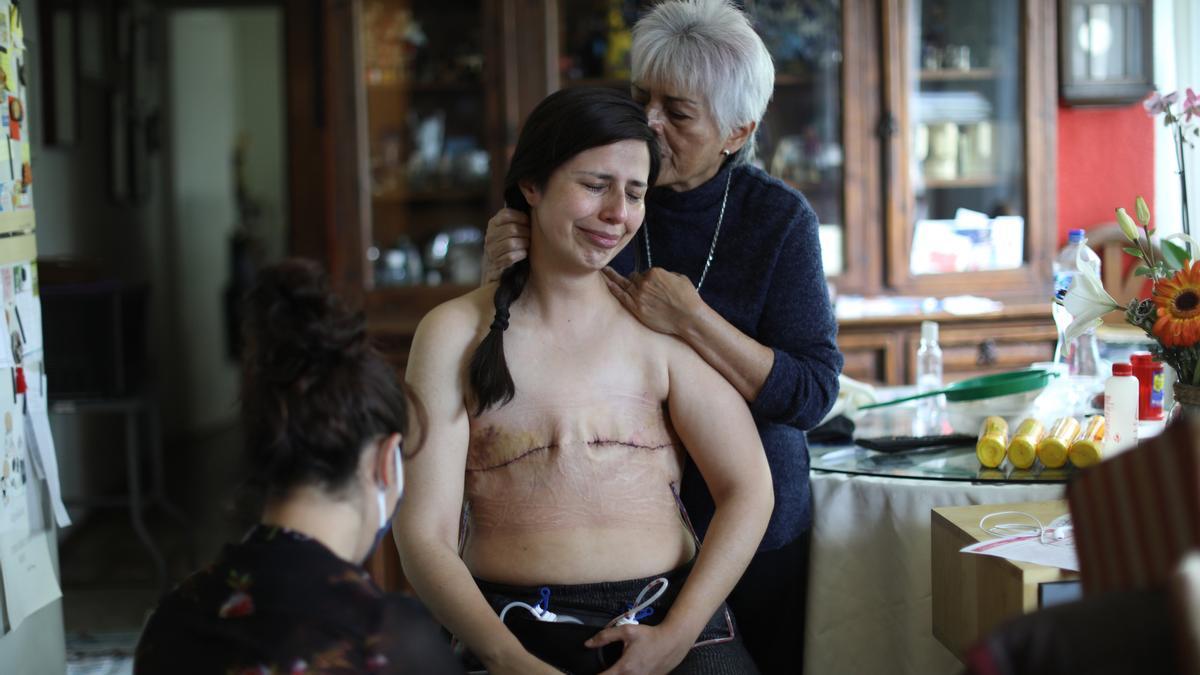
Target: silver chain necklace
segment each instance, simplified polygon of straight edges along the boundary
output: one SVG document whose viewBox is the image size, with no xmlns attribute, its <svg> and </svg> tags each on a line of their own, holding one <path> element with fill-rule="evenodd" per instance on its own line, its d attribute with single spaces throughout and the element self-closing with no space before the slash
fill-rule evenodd
<svg viewBox="0 0 1200 675">
<path fill-rule="evenodd" d="M 723 220 L 733 172 L 733 168 L 730 168 L 725 188 L 718 219 L 705 264 L 695 289 L 699 292 L 711 265 Z M 647 268 L 653 267 L 649 236 L 649 222 L 643 224 L 643 230 L 647 262 Z"/>
</svg>

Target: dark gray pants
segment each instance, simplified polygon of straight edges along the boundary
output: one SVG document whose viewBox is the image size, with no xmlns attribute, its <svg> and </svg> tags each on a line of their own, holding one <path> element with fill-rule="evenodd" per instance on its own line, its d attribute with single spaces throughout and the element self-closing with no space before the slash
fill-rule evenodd
<svg viewBox="0 0 1200 675">
<path fill-rule="evenodd" d="M 571 615 L 573 610 L 593 616 L 615 617 L 625 611 L 645 586 L 658 577 L 665 577 L 670 582 L 666 592 L 652 604 L 653 614 L 642 620 L 642 624 L 655 625 L 664 619 L 690 572 L 691 564 L 665 574 L 631 580 L 569 585 L 551 585 L 547 610 L 559 614 Z M 752 675 L 759 672 L 744 645 L 726 605 L 722 604 L 696 640 L 698 644 L 672 672 L 685 675 Z M 476 579 L 481 591 L 498 614 L 508 602 L 519 601 L 535 606 L 541 599 L 541 587 L 523 587 L 498 584 Z M 513 612 L 529 612 L 515 607 L 509 613 L 506 623 L 511 622 Z"/>
</svg>

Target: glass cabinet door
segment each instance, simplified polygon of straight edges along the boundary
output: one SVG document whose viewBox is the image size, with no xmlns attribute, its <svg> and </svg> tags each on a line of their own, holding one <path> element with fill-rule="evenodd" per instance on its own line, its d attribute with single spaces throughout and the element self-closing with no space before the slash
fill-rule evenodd
<svg viewBox="0 0 1200 675">
<path fill-rule="evenodd" d="M 820 218 L 822 246 L 826 276 L 835 276 L 845 271 L 844 164 L 842 104 L 843 96 L 842 67 L 843 13 L 842 0 L 747 0 L 740 2 L 773 57 L 777 71 L 774 95 L 758 131 L 756 164 L 795 187 L 805 195 Z M 632 25 L 655 3 L 644 0 L 560 0 L 558 16 L 560 42 L 559 75 L 561 85 L 597 85 L 628 89 L 630 76 L 629 53 Z"/>
<path fill-rule="evenodd" d="M 374 287 L 478 283 L 491 163 L 485 136 L 485 103 L 481 0 L 362 0 L 359 29 L 370 183 L 369 274 Z"/>
<path fill-rule="evenodd" d="M 899 46 L 892 67 L 899 98 L 892 101 L 906 150 L 892 166 L 899 172 L 896 221 L 889 224 L 901 255 L 893 255 L 893 281 L 959 273 L 1001 272 L 1021 269 L 1029 264 L 1029 214 L 1026 99 L 1023 79 L 1022 4 L 1021 0 L 910 0 L 899 11 Z"/>
<path fill-rule="evenodd" d="M 839 275 L 845 270 L 844 202 L 843 87 L 842 0 L 746 0 L 745 9 L 773 58 L 777 72 L 774 95 L 758 133 L 758 163 L 773 175 L 782 179 L 805 195 L 819 218 L 824 269 L 827 276 Z"/>
</svg>

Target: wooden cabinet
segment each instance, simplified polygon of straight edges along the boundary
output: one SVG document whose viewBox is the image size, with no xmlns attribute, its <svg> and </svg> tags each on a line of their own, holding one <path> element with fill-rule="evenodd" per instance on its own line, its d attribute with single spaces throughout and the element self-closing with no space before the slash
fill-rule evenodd
<svg viewBox="0 0 1200 675">
<path fill-rule="evenodd" d="M 1014 367 L 1042 355 L 1039 339 L 1053 333 L 1049 317 L 1050 262 L 1055 242 L 1055 3 L 1050 0 L 748 0 L 743 3 L 776 60 L 776 90 L 757 137 L 761 165 L 803 191 L 819 214 L 828 279 L 839 294 L 930 296 L 976 294 L 1000 300 L 1013 309 L 994 315 L 957 320 L 942 329 L 948 375 Z M 456 228 L 481 228 L 501 202 L 500 187 L 507 158 L 525 115 L 547 92 L 583 83 L 627 88 L 629 27 L 650 2 L 626 0 L 323 0 L 326 144 L 329 171 L 323 233 L 298 233 L 298 252 L 325 258 L 347 295 L 362 296 L 376 333 L 402 364 L 413 325 L 437 301 L 461 293 L 471 285 L 387 285 L 389 262 L 418 251 L 425 269 L 408 281 L 463 281 L 427 263 L 434 237 Z M 912 328 L 919 319 L 896 317 L 888 321 L 852 320 L 841 323 L 848 375 L 874 382 L 910 382 Z M 995 337 L 981 347 L 971 332 Z M 486 182 L 477 174 L 487 164 Z"/>
<path fill-rule="evenodd" d="M 844 374 L 856 379 L 882 385 L 901 385 L 915 382 L 916 355 L 920 338 L 920 323 L 924 320 L 935 320 L 940 324 L 939 344 L 943 352 L 944 380 L 949 382 L 985 374 L 1017 369 L 1035 362 L 1052 360 L 1057 335 L 1051 319 L 1048 302 L 1008 306 L 1004 311 L 980 315 L 964 316 L 941 313 L 844 321 L 840 323 L 838 341 L 845 358 Z"/>
</svg>

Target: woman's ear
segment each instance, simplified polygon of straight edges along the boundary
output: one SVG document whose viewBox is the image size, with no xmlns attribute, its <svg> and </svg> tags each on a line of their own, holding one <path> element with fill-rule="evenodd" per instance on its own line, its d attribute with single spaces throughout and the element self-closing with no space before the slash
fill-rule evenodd
<svg viewBox="0 0 1200 675">
<path fill-rule="evenodd" d="M 740 150 L 752 137 L 757 126 L 757 122 L 750 122 L 734 128 L 726 140 L 723 149 L 733 154 Z"/>
<path fill-rule="evenodd" d="M 380 486 L 403 485 L 403 468 L 400 448 L 403 436 L 399 433 L 392 433 L 378 440 L 374 447 L 374 475 L 375 483 Z"/>
<path fill-rule="evenodd" d="M 525 179 L 518 182 L 518 186 L 530 207 L 536 207 L 540 200 L 540 191 L 533 181 Z"/>
</svg>

